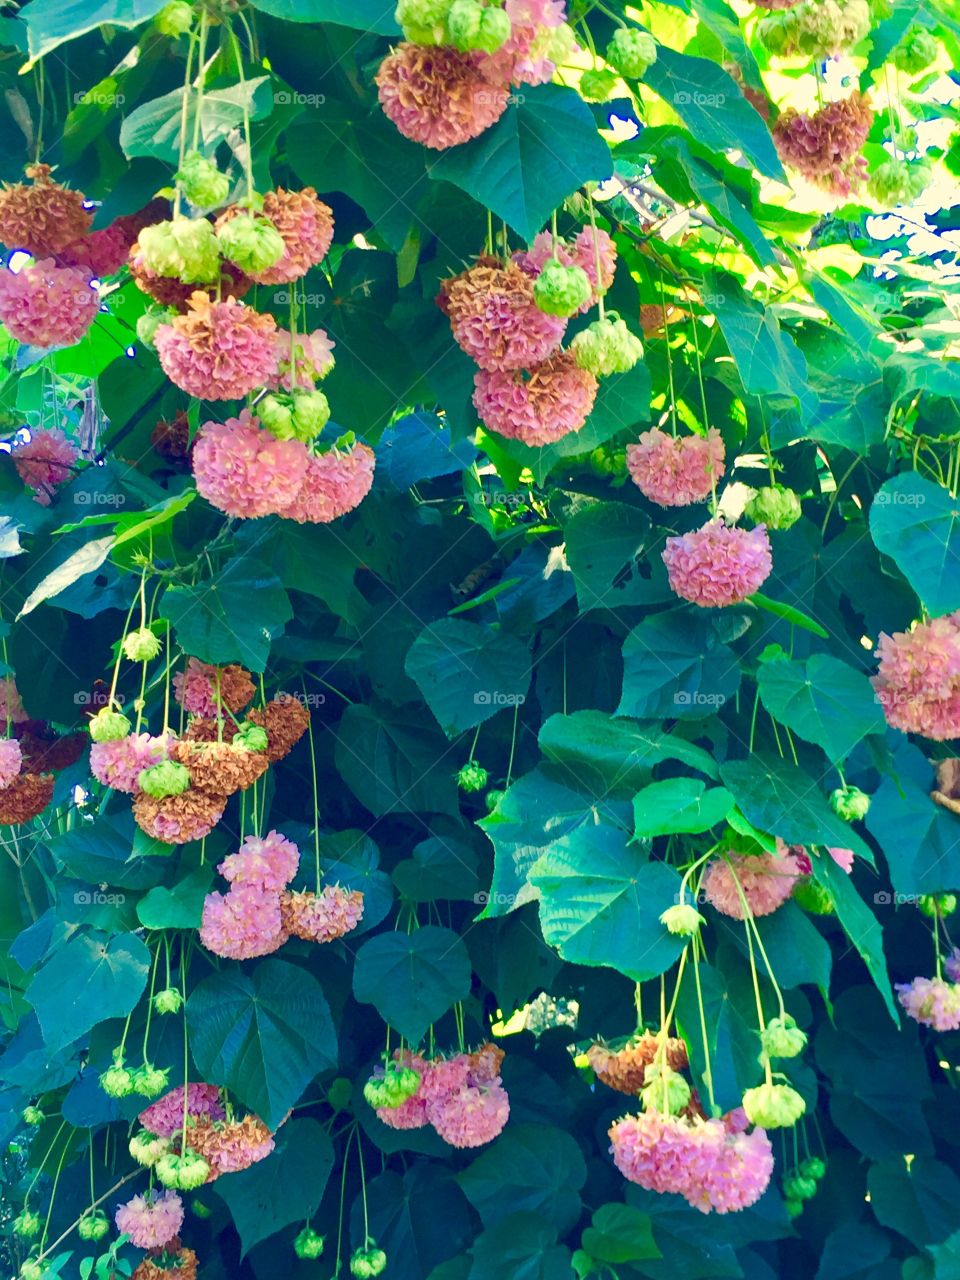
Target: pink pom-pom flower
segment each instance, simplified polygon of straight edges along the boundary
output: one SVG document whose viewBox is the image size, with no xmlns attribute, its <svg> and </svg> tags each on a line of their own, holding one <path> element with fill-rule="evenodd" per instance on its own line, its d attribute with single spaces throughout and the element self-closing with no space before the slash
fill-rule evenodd
<svg viewBox="0 0 960 1280">
<path fill-rule="evenodd" d="M 142 1249 L 160 1249 L 178 1235 L 184 1219 L 184 1212 L 181 1199 L 175 1191 L 167 1190 L 161 1192 L 138 1195 L 116 1209 L 115 1220 L 119 1232 L 129 1235 L 132 1245 Z"/>
<path fill-rule="evenodd" d="M 295 501 L 281 513 L 286 517 L 301 523 L 329 523 L 359 506 L 372 487 L 375 465 L 375 456 L 372 450 L 360 442 L 356 442 L 345 450 L 332 448 L 322 453 L 309 456 L 301 487 Z"/>
<path fill-rule="evenodd" d="M 100 299 L 88 272 L 78 268 L 57 266 L 52 259 L 44 259 L 13 272 L 9 267 L 0 267 L 0 320 L 16 340 L 40 347 L 63 347 L 76 343 L 87 333 L 99 311 Z"/>
<path fill-rule="evenodd" d="M 197 436 L 192 454 L 192 464 L 198 492 L 214 506 L 228 515 L 245 518 L 256 518 L 272 514 L 284 514 L 299 495 L 308 468 L 310 456 L 305 446 L 298 440 L 281 441 L 259 426 L 258 420 L 245 408 L 238 417 L 204 424 Z"/>
<path fill-rule="evenodd" d="M 206 292 L 197 290 L 189 298 L 188 312 L 158 326 L 153 340 L 164 371 L 174 384 L 189 394 L 207 400 L 240 399 L 256 388 L 268 385 L 276 377 L 277 357 L 275 341 L 276 323 L 272 316 L 261 314 L 233 298 L 214 303 Z"/>
<path fill-rule="evenodd" d="M 35 490 L 35 501 L 44 506 L 49 505 L 55 490 L 70 479 L 75 465 L 80 455 L 79 449 L 58 427 L 33 431 L 29 442 L 15 444 L 13 451 L 13 461 L 21 480 Z"/>
<path fill-rule="evenodd" d="M 204 899 L 199 939 L 207 949 L 224 958 L 240 960 L 271 954 L 280 948 L 288 938 L 282 924 L 279 893 L 251 884 L 235 885 L 226 895 L 214 891 Z"/>
<path fill-rule="evenodd" d="M 235 886 L 253 886 L 259 889 L 280 892 L 294 877 L 299 869 L 300 853 L 297 845 L 272 829 L 265 837 L 249 835 L 243 841 L 238 852 L 227 856 L 218 866 L 219 872 Z"/>
<path fill-rule="evenodd" d="M 742 602 L 758 590 L 772 570 L 772 558 L 768 534 L 762 524 L 748 531 L 726 526 L 721 519 L 714 519 L 696 531 L 667 539 L 662 558 L 667 568 L 670 587 L 682 598 L 702 607 L 723 607 Z"/>
<path fill-rule="evenodd" d="M 889 725 L 904 732 L 914 732 L 938 741 L 960 737 L 960 612 L 918 624 L 909 632 L 881 634 L 876 655 L 879 659 L 879 670 L 872 682 Z"/>
<path fill-rule="evenodd" d="M 895 985 L 900 1003 L 909 1016 L 921 1024 L 942 1032 L 960 1030 L 960 985 L 937 978 L 916 977 L 909 983 Z"/>
<path fill-rule="evenodd" d="M 475 376 L 474 407 L 486 427 L 510 439 L 517 439 L 530 446 L 547 445 L 581 429 L 593 408 L 598 388 L 597 380 L 592 374 L 580 368 L 571 352 L 563 351 L 528 371 L 505 372 L 480 370 Z"/>
<path fill-rule="evenodd" d="M 20 773 L 22 766 L 22 752 L 19 742 L 14 738 L 1 738 L 0 743 L 0 789 L 5 789 Z"/>
<path fill-rule="evenodd" d="M 770 855 L 733 855 L 712 860 L 708 865 L 702 881 L 702 890 L 709 902 L 722 914 L 741 920 L 745 917 L 744 899 L 753 916 L 766 916 L 777 910 L 791 895 L 798 879 L 806 869 L 800 857 L 783 846 L 783 852 Z"/>
<path fill-rule="evenodd" d="M 638 443 L 627 446 L 626 454 L 628 470 L 633 481 L 648 499 L 662 506 L 684 506 L 703 501 L 709 497 L 716 482 L 724 473 L 724 447 L 722 438 L 716 428 L 710 428 L 706 437 L 696 436 L 675 437 L 655 428 L 641 434 Z"/>
<path fill-rule="evenodd" d="M 506 109 L 508 102 L 508 85 L 484 75 L 482 55 L 463 53 L 448 47 L 422 46 L 402 41 L 383 61 L 376 75 L 380 103 L 384 112 L 402 135 L 432 149 L 443 150 L 475 138 L 496 122 Z"/>
</svg>

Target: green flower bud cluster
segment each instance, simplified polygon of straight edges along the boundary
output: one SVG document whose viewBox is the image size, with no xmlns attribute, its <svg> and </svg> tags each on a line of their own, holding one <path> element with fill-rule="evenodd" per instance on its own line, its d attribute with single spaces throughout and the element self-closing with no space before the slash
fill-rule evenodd
<svg viewBox="0 0 960 1280">
<path fill-rule="evenodd" d="M 744 513 L 757 524 L 763 523 L 767 528 L 777 530 L 789 529 L 800 517 L 802 513 L 801 500 L 793 490 L 777 484 L 760 488 L 747 503 Z"/>
<path fill-rule="evenodd" d="M 533 291 L 536 306 L 546 314 L 561 317 L 574 316 L 590 299 L 593 290 L 590 280 L 583 268 L 576 265 L 567 265 L 552 259 L 547 261 L 534 283 Z"/>
<path fill-rule="evenodd" d="M 474 793 L 483 790 L 487 785 L 489 776 L 487 770 L 475 762 L 470 761 L 458 771 L 457 780 L 459 789 L 467 793 Z"/>
<path fill-rule="evenodd" d="M 395 20 L 401 28 L 405 40 L 422 45 L 443 45 L 449 42 L 448 20 L 453 0 L 398 0 L 395 15 Z"/>
<path fill-rule="evenodd" d="M 21 1280 L 42 1280 L 44 1272 L 40 1264 L 32 1260 L 27 1260 L 21 1266 L 19 1275 Z"/>
<path fill-rule="evenodd" d="M 872 25 L 869 0 L 803 0 L 797 6 L 768 15 L 757 25 L 757 35 L 762 44 L 774 55 L 783 56 L 803 55 L 815 59 L 831 57 L 851 48 L 867 35 Z"/>
<path fill-rule="evenodd" d="M 627 327 L 623 319 L 609 314 L 605 319 L 595 321 L 575 336 L 570 345 L 579 366 L 598 377 L 627 372 L 634 367 L 643 356 L 643 344 Z"/>
<path fill-rule="evenodd" d="M 13 1233 L 21 1239 L 30 1239 L 37 1235 L 41 1226 L 41 1219 L 38 1213 L 25 1208 L 13 1220 Z"/>
<path fill-rule="evenodd" d="M 936 59 L 939 53 L 939 43 L 932 33 L 920 27 L 915 27 L 908 31 L 895 48 L 891 56 L 894 66 L 899 70 L 911 75 L 915 75 L 928 68 Z"/>
<path fill-rule="evenodd" d="M 479 51 L 491 54 L 501 48 L 510 37 L 512 29 L 511 19 L 503 8 L 482 5 L 478 0 L 453 0 L 447 19 L 447 30 L 450 43 L 461 51 Z"/>
<path fill-rule="evenodd" d="M 210 284 L 216 282 L 220 273 L 220 253 L 218 240 L 211 224 L 204 219 L 192 219 L 181 217 L 145 228 L 139 234 L 138 243 L 143 265 L 158 276 L 178 279 L 182 283 Z"/>
<path fill-rule="evenodd" d="M 297 390 L 290 394 L 280 393 L 270 393 L 257 403 L 257 411 L 261 424 L 279 440 L 297 439 L 308 445 L 320 434 L 330 417 L 330 407 L 324 392 L 315 389 L 309 390 Z"/>
<path fill-rule="evenodd" d="M 223 223 L 216 235 L 223 257 L 249 274 L 256 275 L 275 265 L 283 256 L 286 250 L 285 241 L 271 221 L 265 217 L 245 213 L 229 219 Z"/>
<path fill-rule="evenodd" d="M 370 1106 L 376 1109 L 394 1109 L 400 1106 L 416 1093 L 421 1081 L 420 1074 L 412 1068 L 402 1067 L 394 1063 L 388 1063 L 383 1076 L 375 1076 L 368 1080 L 363 1089 L 364 1097 Z"/>
<path fill-rule="evenodd" d="M 806 1111 L 806 1105 L 801 1095 L 788 1084 L 765 1083 L 745 1092 L 742 1101 L 743 1108 L 751 1123 L 763 1128 L 792 1127 Z"/>
<path fill-rule="evenodd" d="M 133 1091 L 147 1098 L 156 1098 L 167 1089 L 169 1071 L 157 1068 L 150 1064 L 145 1063 L 142 1067 L 136 1069 L 132 1074 Z"/>
<path fill-rule="evenodd" d="M 190 788 L 190 772 L 185 766 L 176 762 L 167 760 L 141 770 L 138 776 L 138 784 L 141 790 L 148 795 L 158 798 L 162 798 L 181 794 Z"/>
<path fill-rule="evenodd" d="M 169 1151 L 170 1144 L 168 1139 L 153 1136 L 147 1130 L 143 1130 L 131 1137 L 128 1146 L 130 1155 L 137 1163 L 145 1167 L 152 1167 L 164 1155 Z"/>
<path fill-rule="evenodd" d="M 108 707 L 104 707 L 89 721 L 89 730 L 91 738 L 94 742 L 99 743 L 122 739 L 130 733 L 132 726 L 130 720 L 120 712 L 112 710 Z"/>
<path fill-rule="evenodd" d="M 369 1280 L 383 1273 L 387 1264 L 387 1256 L 385 1252 L 375 1246 L 371 1246 L 357 1249 L 350 1258 L 350 1273 L 359 1280 Z"/>
<path fill-rule="evenodd" d="M 798 1056 L 806 1046 L 807 1040 L 806 1033 L 796 1025 L 795 1019 L 787 1013 L 780 1017 L 772 1018 L 761 1033 L 762 1060 L 770 1058 L 790 1058 Z"/>
<path fill-rule="evenodd" d="M 188 1150 L 181 1155 L 170 1153 L 161 1156 L 154 1166 L 157 1178 L 164 1186 L 181 1190 L 193 1190 L 205 1183 L 210 1171 L 210 1167 L 207 1161 L 193 1151 Z"/>
<path fill-rule="evenodd" d="M 635 28 L 621 27 L 614 34 L 605 51 L 604 59 L 622 77 L 641 80 L 648 70 L 657 60 L 657 43 L 648 33 Z"/>
<path fill-rule="evenodd" d="M 232 746 L 243 748 L 249 751 L 261 752 L 266 750 L 268 745 L 268 735 L 265 729 L 251 721 L 246 721 L 232 737 Z"/>
<path fill-rule="evenodd" d="M 644 1077 L 644 1085 L 640 1092 L 641 1099 L 645 1109 L 662 1113 L 678 1114 L 689 1104 L 691 1093 L 690 1086 L 684 1077 L 666 1064 L 655 1062 L 647 1066 Z"/>
<path fill-rule="evenodd" d="M 309 1226 L 305 1226 L 294 1239 L 294 1247 L 296 1256 L 302 1259 L 316 1259 L 322 1256 L 325 1246 L 325 1238 Z"/>
<path fill-rule="evenodd" d="M 950 917 L 957 909 L 957 897 L 952 893 L 941 893 L 933 895 L 921 895 L 917 905 L 922 914 L 932 919 Z"/>
<path fill-rule="evenodd" d="M 169 321 L 169 315 L 163 311 L 153 310 L 147 310 L 137 319 L 136 326 L 137 337 L 142 344 L 153 350 L 154 338 L 157 329 L 160 325 Z"/>
<path fill-rule="evenodd" d="M 78 1236 L 83 1240 L 96 1242 L 104 1238 L 111 1228 L 105 1213 L 100 1210 L 91 1210 L 84 1214 L 80 1219 L 77 1225 Z"/>
<path fill-rule="evenodd" d="M 31 1127 L 39 1126 L 45 1118 L 44 1112 L 38 1106 L 32 1105 L 28 1105 L 23 1110 L 21 1114 L 21 1118 L 24 1124 Z"/>
<path fill-rule="evenodd" d="M 618 77 L 615 73 L 607 69 L 592 69 L 584 72 L 579 85 L 581 96 L 588 101 L 597 102 L 603 102 L 608 100 L 616 88 Z"/>
<path fill-rule="evenodd" d="M 144 662 L 149 661 L 156 657 L 161 649 L 161 640 L 148 628 L 140 628 L 128 633 L 123 642 L 123 651 L 128 660 Z"/>
<path fill-rule="evenodd" d="M 194 17 L 194 11 L 192 5 L 183 0 L 174 0 L 163 8 L 157 17 L 156 24 L 158 29 L 161 34 L 173 37 L 188 33 L 193 25 Z"/>
<path fill-rule="evenodd" d="M 170 987 L 161 990 L 153 996 L 153 1007 L 156 1013 L 163 1015 L 178 1013 L 183 1003 L 182 993 L 176 988 Z"/>
<path fill-rule="evenodd" d="M 118 1099 L 129 1096 L 135 1092 L 133 1074 L 123 1064 L 121 1059 L 116 1059 L 111 1067 L 102 1073 L 100 1077 L 100 1087 L 107 1096 Z"/>
<path fill-rule="evenodd" d="M 904 159 L 891 158 L 878 166 L 872 173 L 868 181 L 868 192 L 877 202 L 887 207 L 910 204 L 921 196 L 932 179 L 932 170 L 930 165 L 923 160 L 911 162 Z"/>
<path fill-rule="evenodd" d="M 831 793 L 830 804 L 835 814 L 845 821 L 850 822 L 862 820 L 866 815 L 869 809 L 871 800 L 870 796 L 853 786 L 849 785 L 836 789 Z"/>
<path fill-rule="evenodd" d="M 205 157 L 200 153 L 195 151 L 188 153 L 176 175 L 176 179 L 185 198 L 198 209 L 214 209 L 224 204 L 229 193 L 231 184 L 228 176 L 220 172 L 215 163 Z"/>
<path fill-rule="evenodd" d="M 705 922 L 704 918 L 691 903 L 682 902 L 668 908 L 659 917 L 660 921 L 670 934 L 687 937 L 696 935 Z"/>
<path fill-rule="evenodd" d="M 791 899 L 805 910 L 813 914 L 822 915 L 832 914 L 835 908 L 833 899 L 828 889 L 811 877 L 804 877 L 795 886 Z"/>
</svg>

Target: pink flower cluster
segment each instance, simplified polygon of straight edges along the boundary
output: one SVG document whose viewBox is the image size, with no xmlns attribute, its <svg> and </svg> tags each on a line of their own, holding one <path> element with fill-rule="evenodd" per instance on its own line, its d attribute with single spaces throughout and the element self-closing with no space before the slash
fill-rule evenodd
<svg viewBox="0 0 960 1280">
<path fill-rule="evenodd" d="M 308 334 L 299 334 L 292 338 L 289 330 L 279 329 L 274 337 L 277 360 L 277 373 L 268 385 L 273 389 L 292 391 L 295 386 L 301 389 L 311 387 L 331 370 L 334 364 L 333 351 L 335 344 L 325 330 L 317 329 Z M 292 375 L 291 348 L 295 355 L 296 379 Z"/>
<path fill-rule="evenodd" d="M 377 1108 L 377 1115 L 386 1124 L 395 1129 L 411 1129 L 432 1125 L 445 1142 L 459 1148 L 473 1148 L 490 1142 L 502 1132 L 509 1116 L 509 1099 L 499 1074 L 503 1053 L 492 1045 L 471 1054 L 462 1053 L 450 1058 L 429 1060 L 408 1051 L 398 1052 L 394 1055 L 398 1062 L 417 1071 L 421 1077 L 417 1092 L 396 1108 Z"/>
<path fill-rule="evenodd" d="M 1 738 L 0 743 L 0 789 L 6 789 L 20 773 L 23 761 L 20 743 L 14 738 Z"/>
<path fill-rule="evenodd" d="M 169 1138 L 181 1131 L 184 1118 L 184 1086 L 177 1086 L 142 1111 L 138 1117 L 141 1124 L 152 1134 L 161 1138 Z M 212 1121 L 224 1120 L 225 1114 L 218 1086 L 206 1083 L 190 1083 L 187 1088 L 187 1119 L 208 1119 Z"/>
<path fill-rule="evenodd" d="M 585 314 L 612 285 L 616 271 L 617 253 L 615 243 L 605 230 L 584 227 L 570 244 L 561 241 L 557 247 L 556 257 L 564 266 L 577 265 L 587 274 L 593 288 L 593 294 L 579 309 Z M 554 256 L 553 236 L 548 232 L 540 232 L 528 249 L 514 255 L 514 260 L 526 274 L 535 279 Z M 599 278 L 597 268 L 599 258 Z"/>
<path fill-rule="evenodd" d="M 242 398 L 249 392 L 270 382 L 277 374 L 276 325 L 272 316 L 260 314 L 234 298 L 215 303 L 205 292 L 195 291 L 189 299 L 189 312 L 157 327 L 154 340 L 161 367 L 174 384 L 190 395 L 207 400 L 229 400 Z"/>
<path fill-rule="evenodd" d="M 847 196 L 860 187 L 867 173 L 867 162 L 859 153 L 869 134 L 875 115 L 867 99 L 855 91 L 849 98 L 829 102 L 812 115 L 789 108 L 780 114 L 772 130 L 774 142 L 784 163 L 796 169 L 808 180 L 833 194 Z"/>
<path fill-rule="evenodd" d="M 70 479 L 72 471 L 80 455 L 79 450 L 59 428 L 50 428 L 32 432 L 31 439 L 24 443 L 14 443 L 13 460 L 20 479 L 35 490 L 34 500 L 41 505 L 48 506 L 56 489 Z"/>
<path fill-rule="evenodd" d="M 710 521 L 698 530 L 667 539 L 662 558 L 667 568 L 670 586 L 680 597 L 702 607 L 723 607 L 742 602 L 759 589 L 772 570 L 771 547 L 765 527 L 761 524 L 748 531 L 726 526 L 720 518 Z"/>
<path fill-rule="evenodd" d="M 911 631 L 881 635 L 875 657 L 879 658 L 879 670 L 872 681 L 889 725 L 905 732 L 917 733 L 938 741 L 960 737 L 960 612 L 916 624 Z"/>
<path fill-rule="evenodd" d="M 247 836 L 238 853 L 228 856 L 217 869 L 232 883 L 227 895 L 212 891 L 204 901 L 199 939 L 211 951 L 226 958 L 246 959 L 269 954 L 279 949 L 288 938 L 281 919 L 281 891 L 296 874 L 299 864 L 299 849 L 274 830 L 264 837 Z"/>
<path fill-rule="evenodd" d="M 0 268 L 0 319 L 12 336 L 20 342 L 42 347 L 68 346 L 78 342 L 91 327 L 100 307 L 99 293 L 92 285 L 89 273 L 79 268 L 57 266 L 51 257 L 26 266 L 15 272 L 8 267 Z"/>
<path fill-rule="evenodd" d="M 662 506 L 684 506 L 703 501 L 709 497 L 716 482 L 724 473 L 725 452 L 722 437 L 717 429 L 710 427 L 705 438 L 697 435 L 674 437 L 656 428 L 642 433 L 637 443 L 627 446 L 626 455 L 628 470 L 633 481 L 648 499 Z"/>
<path fill-rule="evenodd" d="M 960 1030 L 960 983 L 944 981 L 940 978 L 929 978 L 917 976 L 909 983 L 896 985 L 898 999 L 908 1015 L 919 1023 L 941 1032 Z"/>
<path fill-rule="evenodd" d="M 183 1203 L 176 1191 L 166 1190 L 136 1196 L 116 1209 L 115 1220 L 118 1231 L 129 1236 L 132 1244 L 141 1249 L 160 1249 L 178 1235 L 184 1219 Z"/>
<path fill-rule="evenodd" d="M 118 791 L 134 794 L 138 791 L 138 779 L 141 771 L 169 758 L 171 737 L 153 736 L 147 733 L 131 733 L 124 738 L 92 744 L 90 755 L 91 772 L 103 785 Z"/>
<path fill-rule="evenodd" d="M 506 0 L 505 9 L 512 22 L 511 36 L 496 53 L 462 52 L 446 46 L 423 46 L 403 41 L 384 59 L 376 77 L 382 110 L 404 136 L 432 149 L 443 150 L 475 138 L 492 126 L 507 109 L 511 85 L 547 83 L 553 76 L 556 64 L 541 50 L 551 30 L 563 25 L 565 7 L 561 0 Z"/>
<path fill-rule="evenodd" d="M 623 1117 L 610 1127 L 611 1149 L 615 1164 L 624 1177 L 650 1191 L 679 1194 L 701 1212 L 729 1213 L 749 1207 L 759 1200 L 770 1182 L 774 1163 L 771 1145 L 764 1129 L 755 1128 L 748 1134 L 742 1112 L 731 1112 L 724 1120 L 681 1117 L 649 1110 L 641 1114 Z"/>
<path fill-rule="evenodd" d="M 475 376 L 474 405 L 484 425 L 509 439 L 517 439 L 530 446 L 540 446 L 553 443 L 581 429 L 593 407 L 598 389 L 596 377 L 578 366 L 572 353 L 564 350 L 531 369 L 499 372 L 479 370 Z"/>
<path fill-rule="evenodd" d="M 281 441 L 260 427 L 258 420 L 245 408 L 237 418 L 205 423 L 197 437 L 191 458 L 198 491 L 215 507 L 231 516 L 254 518 L 275 514 L 303 522 L 328 523 L 358 506 L 372 486 L 375 458 L 371 449 L 359 442 L 342 451 L 335 447 L 321 454 L 314 454 L 301 442 L 294 439 Z"/>
<path fill-rule="evenodd" d="M 744 899 L 754 917 L 772 914 L 790 897 L 799 877 L 809 872 L 810 864 L 807 858 L 780 844 L 777 854 L 763 855 L 731 855 L 711 860 L 706 869 L 702 882 L 702 890 L 709 902 L 722 914 L 741 920 L 745 918 Z"/>
</svg>

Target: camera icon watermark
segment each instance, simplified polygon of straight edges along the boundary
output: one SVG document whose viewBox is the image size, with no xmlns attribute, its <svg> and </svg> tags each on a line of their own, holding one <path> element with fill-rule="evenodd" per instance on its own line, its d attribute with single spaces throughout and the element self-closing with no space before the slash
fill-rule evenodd
<svg viewBox="0 0 960 1280">
<path fill-rule="evenodd" d="M 716 694 L 709 694 L 698 690 L 694 692 L 678 691 L 673 698 L 674 704 L 678 706 L 702 706 L 718 708 L 723 706 L 727 700 L 726 695 Z"/>
<path fill-rule="evenodd" d="M 73 896 L 74 904 L 80 906 L 112 906 L 123 905 L 126 901 L 126 895 L 122 893 L 108 892 L 99 889 L 77 890 Z"/>
<path fill-rule="evenodd" d="M 890 505 L 895 506 L 913 506 L 918 507 L 926 504 L 926 498 L 924 494 L 914 492 L 888 491 L 881 490 L 874 497 L 874 503 L 880 506 Z"/>
<path fill-rule="evenodd" d="M 516 507 L 527 505 L 527 494 L 522 491 L 509 491 L 500 489 L 489 491 L 480 491 L 470 499 L 474 504 L 489 507 L 497 506 Z"/>
<path fill-rule="evenodd" d="M 308 693 L 300 691 L 292 695 L 295 699 L 303 705 L 309 708 L 321 707 L 325 705 L 327 701 L 326 695 L 322 692 Z"/>
<path fill-rule="evenodd" d="M 320 94 L 306 94 L 293 90 L 279 90 L 272 96 L 276 105 L 294 105 L 315 107 L 324 105 L 326 101 L 326 95 Z"/>
<path fill-rule="evenodd" d="M 479 891 L 473 895 L 473 901 L 475 905 L 486 907 L 490 905 L 511 907 L 515 905 L 517 900 L 517 895 L 490 891 Z"/>
<path fill-rule="evenodd" d="M 73 703 L 78 706 L 106 706 L 110 700 L 105 692 L 97 695 L 85 690 L 80 690 L 73 695 Z M 117 692 L 112 695 L 112 704 L 122 706 L 125 701 L 124 694 Z"/>
<path fill-rule="evenodd" d="M 121 106 L 125 103 L 126 97 L 123 93 L 111 92 L 96 88 L 84 91 L 78 91 L 73 94 L 73 101 L 75 105 Z"/>
<path fill-rule="evenodd" d="M 526 695 L 518 693 L 510 693 L 497 690 L 482 690 L 475 692 L 473 699 L 475 705 L 504 707 L 509 706 L 518 707 L 523 705 L 526 700 Z"/>
<path fill-rule="evenodd" d="M 292 302 L 300 306 L 308 305 L 321 306 L 325 304 L 327 300 L 326 295 L 321 293 L 309 293 L 298 290 L 286 289 L 280 289 L 273 292 L 273 302 L 278 305 L 288 305 Z"/>
<path fill-rule="evenodd" d="M 95 491 L 90 491 L 81 489 L 72 494 L 72 499 L 75 505 L 85 505 L 111 507 L 119 508 L 126 505 L 127 499 L 123 494 Z"/>
</svg>

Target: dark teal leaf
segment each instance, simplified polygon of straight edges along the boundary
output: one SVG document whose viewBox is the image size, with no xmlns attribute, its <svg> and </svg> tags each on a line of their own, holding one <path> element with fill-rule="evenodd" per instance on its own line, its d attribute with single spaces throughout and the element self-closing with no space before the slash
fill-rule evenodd
<svg viewBox="0 0 960 1280">
<path fill-rule="evenodd" d="M 326 22 L 338 24 L 363 31 L 370 31 L 392 36 L 399 34 L 399 28 L 393 18 L 394 5 L 384 5 L 381 0 L 251 0 L 252 7 L 279 19 L 296 22 Z"/>
<path fill-rule="evenodd" d="M 569 1251 L 565 1246 L 556 1243 L 557 1233 L 552 1224 L 541 1215 L 529 1212 L 519 1212 L 503 1219 L 477 1237 L 473 1249 L 473 1263 L 468 1280 L 502 1280 L 506 1275 L 512 1280 L 574 1280 Z"/>
<path fill-rule="evenodd" d="M 875 1164 L 867 1175 L 871 1210 L 880 1223 L 898 1232 L 915 1246 L 943 1243 L 956 1229 L 956 1207 L 960 1199 L 960 1180 L 950 1167 L 939 1161 L 920 1156 L 908 1163 L 902 1160 L 892 1160 Z"/>
<path fill-rule="evenodd" d="M 459 935 L 446 928 L 426 926 L 409 934 L 398 932 L 383 933 L 365 942 L 357 954 L 353 980 L 354 996 L 363 1003 L 372 1004 L 387 1023 L 413 1044 L 419 1043 L 429 1026 L 440 1019 L 456 1002 L 466 998 L 470 990 L 471 968 L 466 949 Z"/>
<path fill-rule="evenodd" d="M 832 762 L 841 762 L 866 735 L 885 732 L 885 722 L 881 708 L 867 677 L 838 659 L 826 654 L 814 654 L 806 662 L 781 659 L 762 663 L 759 668 L 758 683 L 763 705 L 773 717 L 805 739 L 820 746 Z"/>
<path fill-rule="evenodd" d="M 929 611 L 936 616 L 960 609 L 960 502 L 943 487 L 914 472 L 905 472 L 887 481 L 876 494 L 870 509 L 870 529 L 873 540 L 879 550 L 892 558 Z"/>
<path fill-rule="evenodd" d="M 580 1190 L 587 1178 L 586 1164 L 579 1144 L 564 1130 L 543 1125 L 510 1125 L 502 1136 L 483 1151 L 456 1180 L 487 1227 L 492 1226 L 517 1211 L 536 1212 L 554 1223 L 558 1233 L 564 1233 L 574 1225 L 581 1213 Z"/>
<path fill-rule="evenodd" d="M 36 1011 L 48 1052 L 55 1054 L 71 1044 L 100 1022 L 128 1015 L 136 1005 L 146 985 L 151 956 L 144 943 L 134 934 L 110 937 L 100 932 L 74 936 L 55 950 L 30 983 L 25 995 Z"/>
<path fill-rule="evenodd" d="M 734 803 L 733 796 L 723 787 L 706 787 L 702 780 L 683 777 L 677 777 L 650 784 L 633 797 L 635 834 L 638 838 L 683 833 L 701 833 L 717 825 L 725 819 Z"/>
<path fill-rule="evenodd" d="M 581 1243 L 584 1250 L 592 1257 L 600 1261 L 613 1264 L 629 1262 L 661 1257 L 660 1252 L 654 1240 L 650 1216 L 638 1209 L 626 1204 L 610 1203 L 602 1206 L 593 1213 L 591 1226 L 583 1231 Z"/>
<path fill-rule="evenodd" d="M 143 926 L 149 929 L 196 929 L 200 926 L 204 898 L 210 889 L 213 877 L 213 869 L 201 867 L 194 871 L 171 887 L 157 886 L 150 890 L 137 905 L 137 916 Z"/>
<path fill-rule="evenodd" d="M 932 801 L 929 794 L 937 787 L 933 766 L 916 746 L 902 740 L 893 757 L 891 774 L 883 778 L 868 811 L 866 825 L 883 852 L 894 888 L 898 893 L 910 896 L 952 890 L 960 881 L 960 817 Z"/>
<path fill-rule="evenodd" d="M 711 620 L 696 613 L 675 611 L 649 617 L 631 631 L 624 643 L 624 674 L 622 699 L 616 714 L 634 716 L 641 719 L 701 719 L 717 713 L 737 692 L 740 681 L 740 669 L 733 651 L 719 640 Z"/>
<path fill-rule="evenodd" d="M 239 662 L 256 672 L 264 672 L 273 637 L 282 633 L 285 623 L 293 617 L 292 605 L 279 579 L 264 566 L 245 557 L 228 561 L 225 568 L 210 579 L 194 587 L 170 585 L 163 595 L 161 609 L 174 628 L 177 640 L 186 652 L 202 661 L 215 664 Z"/>
<path fill-rule="evenodd" d="M 18 17 L 26 24 L 30 61 L 37 61 L 65 42 L 105 24 L 122 27 L 135 27 L 155 16 L 164 6 L 167 0 L 33 0 L 19 11 Z"/>
<path fill-rule="evenodd" d="M 418 686 L 432 712 L 448 737 L 452 738 L 490 718 L 505 707 L 512 708 L 524 703 L 530 680 L 530 664 L 528 646 L 516 637 L 495 627 L 454 619 L 441 619 L 424 627 L 406 655 L 405 671 Z"/>
</svg>

